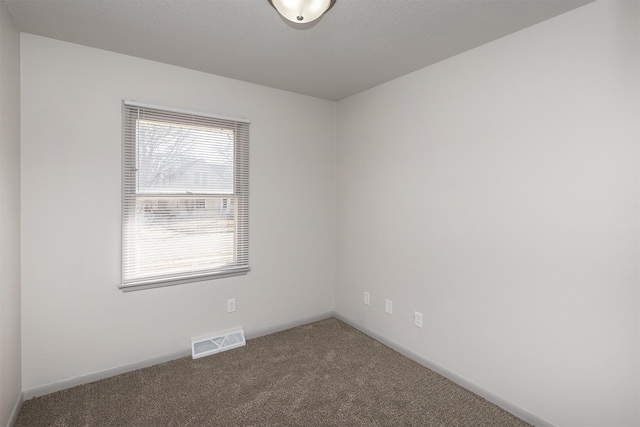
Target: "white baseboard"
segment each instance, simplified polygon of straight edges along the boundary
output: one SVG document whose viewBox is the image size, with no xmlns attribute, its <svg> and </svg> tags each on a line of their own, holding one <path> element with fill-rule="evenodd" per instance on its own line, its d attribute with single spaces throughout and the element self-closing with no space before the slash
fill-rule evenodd
<svg viewBox="0 0 640 427">
<path fill-rule="evenodd" d="M 16 421 L 24 400 L 23 393 L 20 393 L 16 402 L 9 418 L 7 426 L 9 427 L 13 427 L 15 425 Z"/>
<path fill-rule="evenodd" d="M 270 327 L 245 332 L 246 339 L 252 339 L 293 328 L 311 323 L 330 318 L 335 316 L 335 312 L 327 312 L 321 314 L 290 322 L 285 323 Z"/>
<path fill-rule="evenodd" d="M 458 384 L 527 422 L 538 427 L 557 427 L 552 423 L 518 406 L 447 369 L 436 364 L 382 336 L 335 312 L 327 312 L 322 314 L 265 328 L 257 329 L 244 332 L 247 340 L 256 338 L 329 318 L 334 317 L 346 323 L 409 358 Z M 23 401 L 91 382 L 188 356 L 191 354 L 190 349 L 185 349 L 184 351 L 152 358 L 97 372 L 49 384 L 24 391 L 16 404 L 9 423 L 9 427 L 14 424 Z"/>
<path fill-rule="evenodd" d="M 97 372 L 63 380 L 23 391 L 24 399 L 27 400 L 36 397 L 42 396 L 73 387 L 107 378 L 124 373 L 148 367 L 190 355 L 191 353 L 189 347 L 183 351 L 152 358 L 145 360 L 131 363 Z"/>
<path fill-rule="evenodd" d="M 525 421 L 537 427 L 557 427 L 556 425 L 493 393 L 447 369 L 436 364 L 392 341 L 383 337 L 376 333 L 369 330 L 358 323 L 344 317 L 337 313 L 333 313 L 334 317 L 346 323 L 403 355 L 441 375 L 468 390 L 476 394 Z"/>
<path fill-rule="evenodd" d="M 83 375 L 22 391 L 24 400 L 49 394 L 80 385 L 100 380 L 102 379 L 148 367 L 191 355 L 190 347 L 183 351 L 156 357 L 89 374 Z M 334 312 L 327 312 L 322 314 L 265 328 L 245 332 L 245 336 L 247 340 L 256 338 L 289 329 L 306 324 L 332 317 Z"/>
</svg>

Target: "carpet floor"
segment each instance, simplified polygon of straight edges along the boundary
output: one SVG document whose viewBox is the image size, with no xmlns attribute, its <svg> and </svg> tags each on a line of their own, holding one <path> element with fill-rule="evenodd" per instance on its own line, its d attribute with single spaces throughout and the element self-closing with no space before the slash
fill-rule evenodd
<svg viewBox="0 0 640 427">
<path fill-rule="evenodd" d="M 529 426 L 529 424 L 340 321 L 333 318 L 247 341 L 247 346 L 194 360 L 187 357 L 24 401 L 15 426 L 334 426 Z"/>
</svg>

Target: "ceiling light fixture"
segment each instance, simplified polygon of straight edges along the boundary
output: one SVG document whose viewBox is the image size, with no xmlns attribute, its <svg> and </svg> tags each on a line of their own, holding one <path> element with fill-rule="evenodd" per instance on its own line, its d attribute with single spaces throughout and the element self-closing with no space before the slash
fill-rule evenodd
<svg viewBox="0 0 640 427">
<path fill-rule="evenodd" d="M 336 0 L 267 0 L 283 17 L 292 22 L 301 24 L 311 22 L 319 18 L 335 4 Z"/>
</svg>

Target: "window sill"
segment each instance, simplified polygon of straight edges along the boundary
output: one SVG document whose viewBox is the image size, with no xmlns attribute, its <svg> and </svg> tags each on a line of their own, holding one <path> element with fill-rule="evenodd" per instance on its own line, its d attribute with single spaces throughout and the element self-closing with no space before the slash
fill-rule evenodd
<svg viewBox="0 0 640 427">
<path fill-rule="evenodd" d="M 250 267 L 243 267 L 241 268 L 225 271 L 194 276 L 190 276 L 178 278 L 166 279 L 153 279 L 119 285 L 119 287 L 123 292 L 127 292 L 164 287 L 184 284 L 230 277 L 245 275 L 250 271 Z"/>
</svg>

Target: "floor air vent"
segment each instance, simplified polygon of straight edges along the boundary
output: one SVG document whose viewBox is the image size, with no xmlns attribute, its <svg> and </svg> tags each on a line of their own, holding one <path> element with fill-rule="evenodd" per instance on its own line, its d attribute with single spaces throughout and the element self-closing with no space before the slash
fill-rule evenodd
<svg viewBox="0 0 640 427">
<path fill-rule="evenodd" d="M 246 342 L 243 329 L 237 329 L 229 331 L 216 333 L 215 335 L 205 337 L 195 338 L 191 340 L 192 357 L 194 359 L 239 347 L 244 346 Z"/>
</svg>

